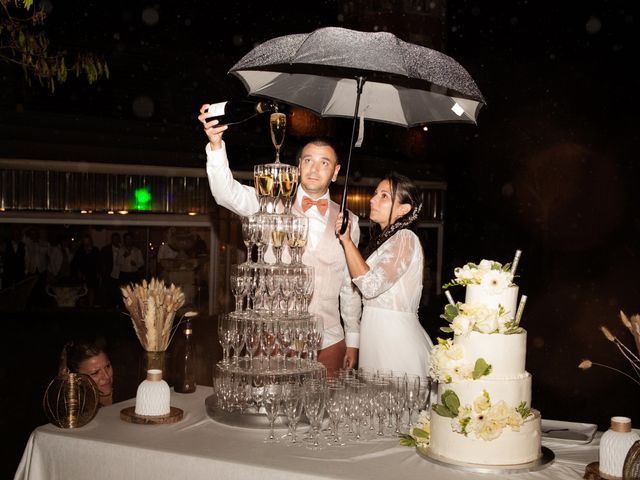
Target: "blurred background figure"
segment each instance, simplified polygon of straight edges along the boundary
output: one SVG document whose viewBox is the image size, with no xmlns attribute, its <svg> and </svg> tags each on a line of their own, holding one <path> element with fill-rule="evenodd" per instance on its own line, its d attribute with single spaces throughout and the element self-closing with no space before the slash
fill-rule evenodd
<svg viewBox="0 0 640 480">
<path fill-rule="evenodd" d="M 74 254 L 71 247 L 71 243 L 69 237 L 65 234 L 58 234 L 49 249 L 49 256 L 47 282 L 49 285 L 53 285 L 70 282 L 71 272 L 71 264 Z"/>
<path fill-rule="evenodd" d="M 9 237 L 4 240 L 2 247 L 2 279 L 1 288 L 6 288 L 16 283 L 25 277 L 25 245 L 21 238 L 21 233 L 18 225 L 13 225 L 9 233 Z"/>
<path fill-rule="evenodd" d="M 83 297 L 82 301 L 86 303 L 87 306 L 92 307 L 95 303 L 96 293 L 99 283 L 99 269 L 100 261 L 98 248 L 94 246 L 91 235 L 85 234 L 82 238 L 81 243 L 74 255 L 71 265 L 71 273 L 77 280 L 84 283 L 88 290 L 87 295 Z"/>
<path fill-rule="evenodd" d="M 25 275 L 36 275 L 38 279 L 35 286 L 32 291 L 30 301 L 31 306 L 42 307 L 47 306 L 49 300 L 45 292 L 49 255 L 49 251 L 50 245 L 46 238 L 46 230 L 41 230 L 35 227 L 29 227 L 25 233 L 23 240 L 25 247 Z"/>
<path fill-rule="evenodd" d="M 111 242 L 100 249 L 100 269 L 102 284 L 102 301 L 104 306 L 111 307 L 115 307 L 121 303 L 121 294 L 119 289 L 120 283 L 120 272 L 117 260 L 122 245 L 120 233 L 115 232 L 111 235 Z"/>
<path fill-rule="evenodd" d="M 145 263 L 141 250 L 133 244 L 133 236 L 129 233 L 124 233 L 123 240 L 124 245 L 119 250 L 117 261 L 120 277 L 120 285 L 125 285 L 131 283 L 139 283 L 141 280 L 141 270 Z"/>
</svg>

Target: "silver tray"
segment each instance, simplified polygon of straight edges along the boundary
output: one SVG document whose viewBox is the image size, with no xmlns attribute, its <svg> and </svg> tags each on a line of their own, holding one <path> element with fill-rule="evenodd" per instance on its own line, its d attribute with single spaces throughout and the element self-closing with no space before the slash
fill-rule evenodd
<svg viewBox="0 0 640 480">
<path fill-rule="evenodd" d="M 485 465 L 469 463 L 454 460 L 432 453 L 428 447 L 416 447 L 416 452 L 423 458 L 433 463 L 455 469 L 478 473 L 491 473 L 496 474 L 529 472 L 536 471 L 547 467 L 552 464 L 555 458 L 553 451 L 543 445 L 541 448 L 542 452 L 541 456 L 537 459 L 531 462 L 513 465 Z"/>
<path fill-rule="evenodd" d="M 265 429 L 269 429 L 269 423 L 263 408 L 257 410 L 254 408 L 247 408 L 241 414 L 239 410 L 230 412 L 218 408 L 215 395 L 210 395 L 205 400 L 206 413 L 212 419 L 217 422 L 228 425 L 242 428 Z M 286 415 L 278 415 L 275 420 L 274 425 L 274 429 L 288 429 L 288 423 Z M 309 424 L 303 413 L 298 425 Z"/>
</svg>

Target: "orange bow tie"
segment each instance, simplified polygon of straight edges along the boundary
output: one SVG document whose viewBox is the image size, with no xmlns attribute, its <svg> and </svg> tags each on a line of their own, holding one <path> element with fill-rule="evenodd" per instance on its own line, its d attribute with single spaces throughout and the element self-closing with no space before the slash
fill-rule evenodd
<svg viewBox="0 0 640 480">
<path fill-rule="evenodd" d="M 305 212 L 314 205 L 316 206 L 320 214 L 324 216 L 327 210 L 328 206 L 328 200 L 324 199 L 314 200 L 307 196 L 303 196 L 301 205 L 304 212 Z"/>
</svg>

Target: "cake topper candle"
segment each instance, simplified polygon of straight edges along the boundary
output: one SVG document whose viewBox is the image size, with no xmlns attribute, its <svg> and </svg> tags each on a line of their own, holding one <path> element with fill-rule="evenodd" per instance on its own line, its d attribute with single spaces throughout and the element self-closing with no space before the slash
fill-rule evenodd
<svg viewBox="0 0 640 480">
<path fill-rule="evenodd" d="M 510 273 L 511 273 L 512 279 L 515 277 L 516 270 L 519 262 L 522 251 L 518 249 L 515 253 L 513 261 L 512 261 Z"/>
<path fill-rule="evenodd" d="M 527 296 L 526 295 L 522 295 L 516 314 L 515 319 L 515 325 L 519 325 L 525 306 L 527 298 Z"/>
<path fill-rule="evenodd" d="M 455 306 L 455 303 L 449 290 L 445 291 L 445 295 L 449 303 L 453 306 Z"/>
</svg>

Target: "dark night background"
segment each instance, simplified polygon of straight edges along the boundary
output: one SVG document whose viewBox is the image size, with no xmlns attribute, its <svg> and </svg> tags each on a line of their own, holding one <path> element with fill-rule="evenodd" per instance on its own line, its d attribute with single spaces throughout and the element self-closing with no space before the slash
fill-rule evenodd
<svg viewBox="0 0 640 480">
<path fill-rule="evenodd" d="M 639 386 L 621 375 L 598 367 L 582 373 L 576 366 L 584 357 L 633 373 L 628 363 L 597 329 L 604 323 L 631 348 L 634 341 L 618 319 L 619 309 L 629 314 L 640 312 L 638 182 L 636 79 L 638 8 L 632 0 L 565 2 L 537 1 L 488 2 L 454 0 L 447 2 L 438 47 L 461 63 L 475 80 L 488 103 L 479 114 L 478 125 L 436 125 L 424 133 L 416 129 L 419 149 L 404 148 L 410 134 L 398 127 L 368 123 L 363 149 L 354 153 L 353 173 L 374 177 L 392 167 L 415 178 L 445 180 L 448 186 L 445 219 L 444 281 L 452 277 L 454 267 L 485 258 L 507 263 L 517 248 L 523 249 L 518 284 L 529 300 L 522 324 L 529 332 L 527 368 L 533 375 L 533 404 L 545 418 L 594 423 L 604 430 L 611 415 L 631 416 L 635 427 L 640 426 Z M 72 79 L 52 92 L 24 82 L 18 69 L 0 63 L 0 157 L 159 164 L 204 167 L 205 136 L 195 118 L 200 105 L 246 95 L 239 81 L 225 72 L 257 43 L 276 36 L 310 31 L 322 26 L 343 26 L 357 29 L 357 11 L 405 40 L 401 17 L 391 15 L 397 2 L 198 2 L 194 0 L 143 2 L 46 2 L 52 8 L 46 25 L 53 42 L 102 53 L 109 63 L 112 78 L 90 85 Z M 256 122 L 249 122 L 240 130 L 226 134 L 227 147 L 235 168 L 248 167 L 273 151 L 266 130 Z M 435 296 L 422 316 L 427 330 L 435 340 L 445 299 Z M 344 148 L 351 125 L 337 120 L 336 140 Z M 285 144 L 284 161 L 290 162 L 296 145 L 305 139 L 290 137 Z M 16 451 L 21 452 L 33 424 L 16 436 Z M 341 15 L 344 5 L 355 5 L 356 15 L 348 18 Z"/>
</svg>

